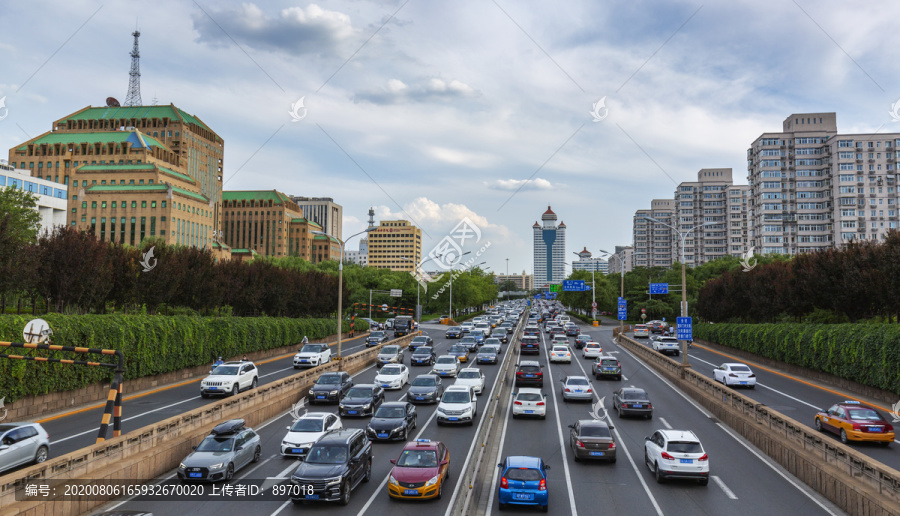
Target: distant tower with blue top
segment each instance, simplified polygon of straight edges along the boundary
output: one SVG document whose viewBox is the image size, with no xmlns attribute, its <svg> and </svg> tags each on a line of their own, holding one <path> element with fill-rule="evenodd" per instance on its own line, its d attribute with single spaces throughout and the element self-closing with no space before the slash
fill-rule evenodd
<svg viewBox="0 0 900 516">
<path fill-rule="evenodd" d="M 537 222 L 533 225 L 534 241 L 534 288 L 545 288 L 551 284 L 561 284 L 565 276 L 565 235 L 566 227 L 563 221 L 557 225 L 557 216 L 552 210 L 550 205 L 541 218 L 541 225 Z"/>
</svg>

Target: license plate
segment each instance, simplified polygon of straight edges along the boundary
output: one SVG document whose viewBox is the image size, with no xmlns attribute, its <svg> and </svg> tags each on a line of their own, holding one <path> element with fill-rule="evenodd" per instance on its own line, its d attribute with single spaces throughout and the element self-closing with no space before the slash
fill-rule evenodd
<svg viewBox="0 0 900 516">
<path fill-rule="evenodd" d="M 632 407 L 635 408 L 643 408 L 643 405 L 641 404 L 633 404 Z"/>
<path fill-rule="evenodd" d="M 534 375 L 528 374 L 525 375 L 526 378 L 530 378 L 534 377 Z"/>
<path fill-rule="evenodd" d="M 377 434 L 378 438 L 388 438 L 388 434 L 386 433 L 379 433 Z"/>
<path fill-rule="evenodd" d="M 448 420 L 451 421 L 457 421 L 458 419 L 458 417 L 449 417 Z"/>
<path fill-rule="evenodd" d="M 348 414 L 354 414 L 354 415 L 358 413 L 358 411 L 354 410 L 350 410 L 349 412 L 348 410 Z"/>
<path fill-rule="evenodd" d="M 419 495 L 418 490 L 414 489 L 408 489 L 404 490 L 404 495 Z"/>
<path fill-rule="evenodd" d="M 384 388 L 388 388 L 391 386 L 388 384 L 382 384 L 382 387 Z"/>
<path fill-rule="evenodd" d="M 680 459 L 680 463 L 685 464 L 691 464 L 693 463 L 693 459 Z"/>
<path fill-rule="evenodd" d="M 868 427 L 869 432 L 881 432 L 883 428 L 879 427 Z"/>
<path fill-rule="evenodd" d="M 580 389 L 576 389 L 575 392 L 577 393 L 581 393 L 584 392 Z"/>
<path fill-rule="evenodd" d="M 513 493 L 513 498 L 517 500 L 533 500 L 533 494 L 531 493 Z"/>
<path fill-rule="evenodd" d="M 745 381 L 741 381 L 740 383 L 741 385 L 745 385 L 749 382 Z"/>
<path fill-rule="evenodd" d="M 613 372 L 616 370 L 613 368 L 604 368 L 603 370 L 607 372 Z"/>
<path fill-rule="evenodd" d="M 191 478 L 202 478 L 202 473 L 190 473 L 187 475 Z"/>
<path fill-rule="evenodd" d="M 305 495 L 305 499 L 316 500 L 320 499 L 319 498 L 319 495 L 313 494 L 311 495 Z"/>
<path fill-rule="evenodd" d="M 301 448 L 292 448 L 291 451 L 291 453 L 301 454 L 304 453 L 305 449 Z"/>
<path fill-rule="evenodd" d="M 323 395 L 319 395 L 315 398 L 320 399 L 325 399 L 325 396 Z"/>
<path fill-rule="evenodd" d="M 596 451 L 591 451 L 590 454 L 592 456 L 603 456 L 604 454 L 604 452 Z"/>
<path fill-rule="evenodd" d="M 301 359 L 300 362 L 303 363 L 309 363 L 309 361 L 305 359 Z"/>
<path fill-rule="evenodd" d="M 424 400 L 424 397 L 416 397 L 414 398 L 418 401 Z"/>
<path fill-rule="evenodd" d="M 532 414 L 535 412 L 532 410 L 525 410 L 524 413 L 527 414 Z"/>
</svg>

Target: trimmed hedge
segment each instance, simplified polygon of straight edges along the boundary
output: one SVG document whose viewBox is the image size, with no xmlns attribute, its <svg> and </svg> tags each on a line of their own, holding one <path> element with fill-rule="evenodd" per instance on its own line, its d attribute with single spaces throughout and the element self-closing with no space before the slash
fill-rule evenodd
<svg viewBox="0 0 900 516">
<path fill-rule="evenodd" d="M 333 335 L 335 321 L 330 319 L 296 318 L 203 317 L 144 315 L 68 315 L 52 313 L 43 316 L 53 330 L 52 344 L 121 350 L 125 356 L 126 365 L 125 380 L 160 374 L 212 363 L 218 356 L 233 357 L 247 353 L 297 344 L 306 336 L 313 340 Z M 112 371 L 106 368 L 34 362 L 15 359 L 0 359 L 0 391 L 8 403 L 29 396 L 82 388 L 94 383 L 111 381 Z M 0 340 L 21 342 L 23 329 L 32 316 L 0 315 Z M 55 352 L 2 348 L 0 353 L 108 362 L 112 357 L 64 352 Z M 349 321 L 344 321 L 344 332 L 349 331 Z"/>
<path fill-rule="evenodd" d="M 754 353 L 764 357 L 827 373 L 865 385 L 886 390 L 900 395 L 900 325 L 856 324 L 717 324 L 695 324 L 693 331 L 693 337 Z"/>
</svg>

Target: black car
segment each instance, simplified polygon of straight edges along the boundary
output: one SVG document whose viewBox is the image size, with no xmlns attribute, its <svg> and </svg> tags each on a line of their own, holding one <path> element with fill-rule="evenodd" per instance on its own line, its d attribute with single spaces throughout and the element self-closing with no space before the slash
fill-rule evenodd
<svg viewBox="0 0 900 516">
<path fill-rule="evenodd" d="M 499 360 L 499 355 L 501 352 L 501 347 L 497 345 L 484 345 L 478 352 L 475 360 L 476 364 L 497 364 Z"/>
<path fill-rule="evenodd" d="M 475 337 L 466 336 L 461 339 L 459 344 L 465 346 L 470 352 L 474 352 L 478 350 L 479 346 L 477 341 Z"/>
<path fill-rule="evenodd" d="M 354 386 L 348 390 L 340 404 L 340 416 L 361 416 L 374 414 L 377 409 L 384 401 L 384 391 L 382 387 L 374 384 L 360 384 Z"/>
<path fill-rule="evenodd" d="M 366 339 L 366 348 L 379 345 L 388 341 L 389 339 L 387 332 L 381 331 L 372 331 Z"/>
<path fill-rule="evenodd" d="M 501 340 L 501 342 L 505 344 L 508 343 L 508 334 L 504 328 L 495 328 L 491 333 L 490 338 L 497 338 Z"/>
<path fill-rule="evenodd" d="M 593 340 L 591 336 L 586 334 L 578 334 L 575 339 L 575 349 L 582 349 L 588 342 L 592 342 Z"/>
<path fill-rule="evenodd" d="M 436 356 L 431 346 L 421 346 L 414 350 L 410 358 L 410 365 L 424 365 L 433 366 L 436 360 Z"/>
<path fill-rule="evenodd" d="M 309 399 L 311 404 L 320 403 L 333 403 L 340 402 L 343 397 L 353 385 L 353 381 L 348 372 L 326 372 L 321 374 L 312 387 L 309 392 Z"/>
<path fill-rule="evenodd" d="M 578 335 L 579 333 L 579 329 L 576 325 L 573 325 L 565 327 L 565 335 L 567 336 L 571 336 L 573 337 Z"/>
<path fill-rule="evenodd" d="M 417 416 L 415 406 L 410 402 L 385 402 L 380 406 L 367 426 L 366 431 L 366 437 L 370 440 L 408 440 L 411 432 L 417 428 Z"/>
<path fill-rule="evenodd" d="M 540 354 L 540 342 L 538 337 L 530 336 L 524 336 L 520 341 L 520 352 L 523 354 Z"/>
<path fill-rule="evenodd" d="M 543 367 L 538 361 L 523 361 L 517 365 L 515 376 L 515 387 L 524 386 L 528 386 L 543 387 Z"/>
<path fill-rule="evenodd" d="M 624 387 L 617 390 L 613 393 L 613 407 L 620 418 L 626 415 L 641 415 L 648 419 L 652 417 L 652 404 L 647 393 L 642 388 L 629 388 Z"/>
<path fill-rule="evenodd" d="M 420 335 L 413 338 L 408 347 L 412 351 L 416 350 L 419 346 L 433 346 L 433 341 L 432 337 L 424 335 Z"/>
<path fill-rule="evenodd" d="M 463 333 L 462 329 L 457 326 L 455 327 L 451 327 L 446 330 L 445 334 L 445 338 L 450 339 L 458 339 L 462 337 Z"/>
<path fill-rule="evenodd" d="M 300 488 L 291 490 L 291 501 L 296 504 L 306 501 L 337 501 L 342 505 L 349 505 L 351 491 L 362 482 L 371 480 L 372 452 L 372 445 L 361 429 L 344 429 L 326 434 L 311 447 L 306 458 L 295 471 L 291 477 L 291 484 Z"/>
<path fill-rule="evenodd" d="M 418 376 L 412 381 L 407 393 L 407 400 L 412 403 L 437 403 L 440 399 L 443 393 L 444 388 L 440 377 L 434 374 L 424 374 Z"/>
</svg>

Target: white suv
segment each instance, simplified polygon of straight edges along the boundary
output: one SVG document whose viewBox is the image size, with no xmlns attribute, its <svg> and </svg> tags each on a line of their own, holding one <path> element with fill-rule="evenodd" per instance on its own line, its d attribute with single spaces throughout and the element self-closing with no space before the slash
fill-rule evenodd
<svg viewBox="0 0 900 516">
<path fill-rule="evenodd" d="M 674 356 L 678 356 L 680 352 L 678 341 L 679 340 L 675 337 L 664 336 L 652 341 L 652 346 L 654 350 L 664 354 L 674 354 Z"/>
<path fill-rule="evenodd" d="M 661 483 L 670 478 L 677 478 L 696 479 L 702 485 L 707 485 L 709 480 L 709 460 L 698 438 L 692 431 L 659 429 L 651 436 L 645 438 L 645 462 L 651 472 L 655 473 L 657 482 Z"/>
<path fill-rule="evenodd" d="M 211 395 L 235 395 L 244 390 L 256 388 L 258 384 L 258 370 L 252 362 L 246 361 L 228 362 L 216 367 L 211 374 L 202 380 L 200 388 L 201 397 L 207 398 Z"/>
<path fill-rule="evenodd" d="M 464 423 L 470 425 L 474 425 L 474 420 L 477 415 L 477 398 L 472 387 L 461 385 L 454 385 L 446 388 L 437 407 L 437 421 L 438 425 L 446 423 Z"/>
<path fill-rule="evenodd" d="M 331 361 L 332 355 L 330 347 L 326 344 L 305 344 L 293 358 L 293 366 L 295 370 L 301 367 L 314 367 Z"/>
</svg>

